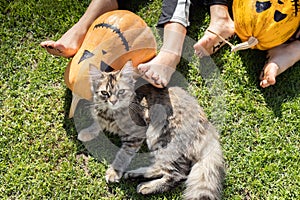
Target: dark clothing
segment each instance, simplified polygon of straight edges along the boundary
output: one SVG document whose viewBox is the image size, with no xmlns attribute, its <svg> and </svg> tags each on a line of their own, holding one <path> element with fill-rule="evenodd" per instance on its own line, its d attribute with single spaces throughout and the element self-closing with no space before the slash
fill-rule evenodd
<svg viewBox="0 0 300 200">
<path fill-rule="evenodd" d="M 162 7 L 162 12 L 158 22 L 158 26 L 162 26 L 167 23 L 170 22 L 176 22 L 181 24 L 186 27 L 189 26 L 189 13 L 190 5 L 201 6 L 221 5 L 225 5 L 228 6 L 228 1 L 226 0 L 197 0 L 199 1 L 193 0 L 163 0 Z"/>
</svg>

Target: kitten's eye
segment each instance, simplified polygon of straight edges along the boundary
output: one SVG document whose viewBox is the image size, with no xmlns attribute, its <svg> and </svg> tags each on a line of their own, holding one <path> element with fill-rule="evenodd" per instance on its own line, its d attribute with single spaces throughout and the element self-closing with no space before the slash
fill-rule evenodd
<svg viewBox="0 0 300 200">
<path fill-rule="evenodd" d="M 106 91 L 102 90 L 101 93 L 103 96 L 109 96 L 109 93 Z"/>
<path fill-rule="evenodd" d="M 120 89 L 118 92 L 118 94 L 124 94 L 125 90 L 126 89 Z"/>
</svg>

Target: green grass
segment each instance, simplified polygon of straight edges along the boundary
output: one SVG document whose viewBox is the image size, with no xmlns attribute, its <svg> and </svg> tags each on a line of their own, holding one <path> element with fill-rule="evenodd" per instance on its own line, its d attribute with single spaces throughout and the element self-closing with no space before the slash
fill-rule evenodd
<svg viewBox="0 0 300 200">
<path fill-rule="evenodd" d="M 88 6 L 89 1 L 51 0 L 26 0 L 7 1 L 1 0 L 0 27 L 0 58 L 1 64 L 0 95 L 0 199 L 152 199 L 180 199 L 182 187 L 165 194 L 144 197 L 135 193 L 136 182 L 123 181 L 119 184 L 106 185 L 104 178 L 106 165 L 89 155 L 84 145 L 77 140 L 77 134 L 73 120 L 67 118 L 72 94 L 66 87 L 63 80 L 63 74 L 69 60 L 52 56 L 39 46 L 40 42 L 48 38 L 57 39 L 77 21 Z M 225 47 L 211 58 L 216 63 L 218 74 L 207 78 L 202 77 L 198 70 L 199 62 L 196 58 L 182 61 L 178 68 L 189 82 L 192 94 L 196 96 L 208 115 L 216 124 L 220 131 L 223 150 L 226 159 L 227 173 L 224 185 L 224 199 L 300 199 L 300 178 L 299 174 L 300 152 L 300 124 L 299 63 L 278 77 L 276 85 L 262 90 L 258 85 L 258 75 L 265 61 L 265 52 L 250 50 L 231 54 L 229 47 Z M 150 26 L 154 26 L 159 16 L 161 2 L 157 0 L 140 2 L 136 0 L 127 4 L 128 8 L 143 17 Z M 207 9 L 193 10 L 188 36 L 196 40 L 201 37 L 209 22 Z M 200 67 L 200 72 L 206 69 Z"/>
</svg>

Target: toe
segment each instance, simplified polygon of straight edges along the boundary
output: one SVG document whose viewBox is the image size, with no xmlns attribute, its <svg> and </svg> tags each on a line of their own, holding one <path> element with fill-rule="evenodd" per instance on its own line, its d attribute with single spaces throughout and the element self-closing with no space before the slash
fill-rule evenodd
<svg viewBox="0 0 300 200">
<path fill-rule="evenodd" d="M 145 77 L 149 79 L 152 79 L 153 71 L 149 70 L 145 72 Z"/>
<path fill-rule="evenodd" d="M 154 83 L 156 86 L 157 87 L 163 87 L 161 83 L 161 79 L 157 79 L 159 80 L 155 80 Z"/>
<path fill-rule="evenodd" d="M 153 72 L 155 73 L 153 73 L 151 78 L 155 81 L 158 81 L 160 77 L 157 73 Z"/>
<path fill-rule="evenodd" d="M 50 41 L 44 41 L 40 43 L 40 46 L 45 47 L 49 44 Z"/>
<path fill-rule="evenodd" d="M 263 80 L 260 82 L 260 86 L 263 88 L 269 87 L 270 85 L 267 80 Z"/>
<path fill-rule="evenodd" d="M 276 82 L 276 81 L 275 77 L 271 77 L 267 76 L 260 82 L 260 86 L 263 88 L 265 88 L 275 84 Z"/>
<path fill-rule="evenodd" d="M 48 48 L 50 47 L 54 48 L 55 44 L 55 41 L 50 41 L 52 40 L 48 41 L 45 41 L 41 43 L 41 46 Z"/>
<path fill-rule="evenodd" d="M 139 66 L 137 67 L 140 72 L 145 73 L 149 70 L 149 65 L 143 64 L 139 64 L 141 65 L 137 65 Z"/>
<path fill-rule="evenodd" d="M 166 87 L 168 83 L 169 82 L 165 79 L 161 79 L 161 83 L 159 84 L 163 87 Z"/>
<path fill-rule="evenodd" d="M 46 48 L 50 49 L 54 49 L 54 47 L 50 45 L 46 45 Z"/>
</svg>

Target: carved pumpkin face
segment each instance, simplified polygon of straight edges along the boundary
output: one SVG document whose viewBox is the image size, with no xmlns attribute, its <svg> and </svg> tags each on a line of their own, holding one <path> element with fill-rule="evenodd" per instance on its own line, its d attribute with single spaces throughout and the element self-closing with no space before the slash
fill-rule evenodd
<svg viewBox="0 0 300 200">
<path fill-rule="evenodd" d="M 233 11 L 235 26 L 235 31 L 242 41 L 246 41 L 252 36 L 258 39 L 258 44 L 254 47 L 259 49 L 264 50 L 272 48 L 281 44 L 288 40 L 298 28 L 300 24 L 300 20 L 299 1 L 297 0 L 233 0 Z"/>
<path fill-rule="evenodd" d="M 65 73 L 65 81 L 68 87 L 77 95 L 86 99 L 91 99 L 89 73 L 88 74 L 89 65 L 93 64 L 93 65 L 106 72 L 121 69 L 128 60 L 132 60 L 133 66 L 136 66 L 141 63 L 148 61 L 156 55 L 156 43 L 155 38 L 151 30 L 147 25 L 140 17 L 129 11 L 121 10 L 117 10 L 115 11 L 107 12 L 96 19 L 89 29 L 86 35 L 82 45 L 74 57 L 69 63 Z"/>
<path fill-rule="evenodd" d="M 279 22 L 281 21 L 285 22 L 288 21 L 289 17 L 290 16 L 294 17 L 297 16 L 299 11 L 297 7 L 297 3 L 296 1 L 286 0 L 281 0 L 273 1 L 267 0 L 269 1 L 263 0 L 257 0 L 256 3 L 256 12 L 259 13 L 265 12 L 269 12 L 270 15 L 273 15 L 273 18 L 275 22 Z"/>
</svg>

